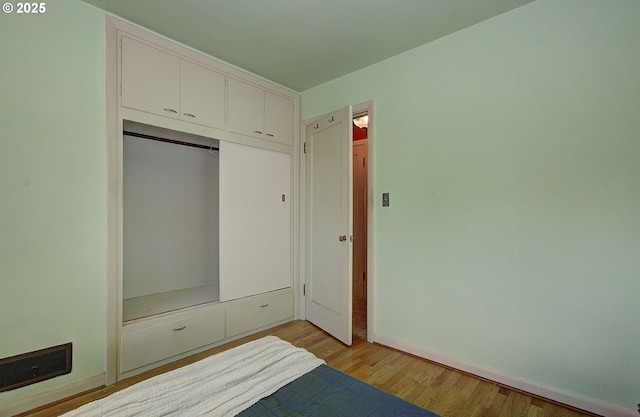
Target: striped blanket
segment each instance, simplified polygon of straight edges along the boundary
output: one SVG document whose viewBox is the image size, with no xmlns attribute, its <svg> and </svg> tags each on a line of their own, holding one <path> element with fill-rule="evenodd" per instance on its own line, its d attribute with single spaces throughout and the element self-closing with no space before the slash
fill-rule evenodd
<svg viewBox="0 0 640 417">
<path fill-rule="evenodd" d="M 234 416 L 275 391 L 324 363 L 308 351 L 296 347 L 274 336 L 268 336 L 263 338 L 217 354 L 192 364 L 146 380 L 65 414 L 63 417 L 152 416 Z"/>
</svg>

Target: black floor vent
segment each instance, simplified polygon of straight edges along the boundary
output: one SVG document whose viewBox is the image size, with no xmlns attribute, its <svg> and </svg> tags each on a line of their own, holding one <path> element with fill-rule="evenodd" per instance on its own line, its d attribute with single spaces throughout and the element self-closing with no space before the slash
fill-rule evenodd
<svg viewBox="0 0 640 417">
<path fill-rule="evenodd" d="M 18 355 L 6 358 L 0 359 L 0 392 L 10 390 L 28 385 L 71 372 L 72 364 L 72 343 L 65 344 Z"/>
</svg>

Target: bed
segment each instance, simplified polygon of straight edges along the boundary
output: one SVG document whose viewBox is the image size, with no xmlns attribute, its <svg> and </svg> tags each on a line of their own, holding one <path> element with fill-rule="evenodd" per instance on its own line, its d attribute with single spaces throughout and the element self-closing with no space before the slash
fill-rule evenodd
<svg viewBox="0 0 640 417">
<path fill-rule="evenodd" d="M 383 416 L 424 417 L 438 417 L 433 413 L 385 392 L 330 367 L 312 354 L 274 336 L 267 336 L 212 356 L 192 364 L 146 380 L 65 414 L 64 417 L 145 416 L 239 416 L 247 417 L 284 416 L 324 416 L 373 417 Z"/>
</svg>

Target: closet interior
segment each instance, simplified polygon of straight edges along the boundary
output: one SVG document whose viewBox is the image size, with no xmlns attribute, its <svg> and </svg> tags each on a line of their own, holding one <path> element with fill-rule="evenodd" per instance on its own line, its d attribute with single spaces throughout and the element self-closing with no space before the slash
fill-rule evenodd
<svg viewBox="0 0 640 417">
<path fill-rule="evenodd" d="M 219 300 L 219 215 L 219 145 L 217 140 L 131 122 L 125 120 L 123 137 L 123 322 L 192 306 Z"/>
</svg>

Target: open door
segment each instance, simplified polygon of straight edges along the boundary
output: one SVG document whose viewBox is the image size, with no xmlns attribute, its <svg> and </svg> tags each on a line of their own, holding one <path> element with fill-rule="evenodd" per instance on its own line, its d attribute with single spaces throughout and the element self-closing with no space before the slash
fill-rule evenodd
<svg viewBox="0 0 640 417">
<path fill-rule="evenodd" d="M 348 106 L 340 110 L 317 118 L 305 125 L 306 149 L 306 274 L 305 306 L 307 319 L 347 345 L 352 344 L 352 236 L 353 232 L 352 157 L 352 107 Z"/>
</svg>

